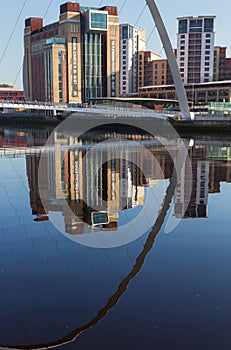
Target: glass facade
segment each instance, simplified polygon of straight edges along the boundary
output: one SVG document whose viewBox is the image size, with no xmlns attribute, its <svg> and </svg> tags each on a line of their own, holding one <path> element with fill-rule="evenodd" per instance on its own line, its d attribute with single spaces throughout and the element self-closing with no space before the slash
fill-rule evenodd
<svg viewBox="0 0 231 350">
<path fill-rule="evenodd" d="M 52 75 L 52 68 L 53 70 L 52 61 L 52 51 L 49 49 L 44 52 L 44 66 L 45 84 L 45 95 L 46 101 L 52 101 L 53 97 L 53 85 L 52 80 L 53 82 Z"/>
<path fill-rule="evenodd" d="M 129 39 L 133 38 L 134 34 L 134 28 L 132 26 L 126 25 L 128 26 L 122 26 L 122 39 Z"/>
<path fill-rule="evenodd" d="M 204 21 L 204 32 L 213 32 L 214 30 L 214 19 L 212 18 L 205 18 Z"/>
<path fill-rule="evenodd" d="M 194 20 L 190 20 L 190 32 L 202 32 L 202 19 L 192 19 Z"/>
<path fill-rule="evenodd" d="M 122 39 L 128 39 L 128 26 L 123 26 L 122 29 Z"/>
<path fill-rule="evenodd" d="M 107 30 L 107 14 L 95 12 L 91 12 L 90 14 L 91 26 L 90 24 L 91 29 L 96 29 Z"/>
<path fill-rule="evenodd" d="M 185 33 L 187 33 L 187 26 L 188 28 L 187 24 L 187 20 L 185 18 L 184 20 L 180 20 L 179 23 L 179 32 L 180 34 Z"/>
<path fill-rule="evenodd" d="M 64 44 L 64 45 L 66 44 L 66 40 L 65 38 L 53 37 L 51 38 L 46 39 L 46 45 L 57 44 Z"/>
<path fill-rule="evenodd" d="M 104 35 L 101 33 L 84 33 L 83 36 L 83 40 L 82 44 L 83 50 L 83 66 L 82 78 L 83 76 L 82 85 L 82 94 L 84 102 L 88 102 L 90 98 L 103 97 L 104 95 L 104 71 L 103 67 L 105 67 L 104 62 Z"/>
</svg>

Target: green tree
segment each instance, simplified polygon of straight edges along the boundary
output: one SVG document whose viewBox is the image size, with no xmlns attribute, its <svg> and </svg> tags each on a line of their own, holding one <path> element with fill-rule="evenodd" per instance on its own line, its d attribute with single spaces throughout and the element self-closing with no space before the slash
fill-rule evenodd
<svg viewBox="0 0 231 350">
<path fill-rule="evenodd" d="M 13 86 L 8 84 L 2 83 L 4 84 L 0 84 L 0 88 L 13 88 Z"/>
</svg>

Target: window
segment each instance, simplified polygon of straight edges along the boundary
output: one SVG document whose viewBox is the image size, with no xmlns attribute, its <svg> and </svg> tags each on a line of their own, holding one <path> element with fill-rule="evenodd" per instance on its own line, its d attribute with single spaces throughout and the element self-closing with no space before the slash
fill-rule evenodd
<svg viewBox="0 0 231 350">
<path fill-rule="evenodd" d="M 78 31 L 78 25 L 72 24 L 71 25 L 71 33 L 77 33 Z"/>
<path fill-rule="evenodd" d="M 210 45 L 206 45 L 205 49 L 206 47 L 206 49 L 210 49 Z"/>
<path fill-rule="evenodd" d="M 210 38 L 211 36 L 211 34 L 207 33 L 206 36 L 206 38 Z"/>
<path fill-rule="evenodd" d="M 202 27 L 202 20 L 200 19 L 194 19 L 190 20 L 190 27 Z"/>
<path fill-rule="evenodd" d="M 185 46 L 180 46 L 180 50 L 184 50 L 185 48 Z"/>
<path fill-rule="evenodd" d="M 94 29 L 107 29 L 107 14 L 99 13 L 95 12 L 91 12 L 91 28 Z"/>
<path fill-rule="evenodd" d="M 122 29 L 122 39 L 128 39 L 128 26 L 123 26 Z M 126 40 L 123 41 L 126 43 Z"/>
<path fill-rule="evenodd" d="M 117 31 L 115 26 L 112 26 L 110 29 L 110 35 L 112 36 L 116 36 L 116 31 Z"/>
<path fill-rule="evenodd" d="M 134 34 L 134 31 L 132 26 L 129 26 L 129 38 L 133 38 Z"/>
<path fill-rule="evenodd" d="M 205 51 L 205 54 L 208 55 L 210 54 L 210 51 Z"/>
<path fill-rule="evenodd" d="M 209 67 L 205 67 L 205 71 L 207 72 L 211 69 Z"/>
<path fill-rule="evenodd" d="M 183 19 L 185 20 L 180 20 L 179 23 L 179 33 L 187 33 L 187 19 Z"/>
<path fill-rule="evenodd" d="M 191 20 L 190 21 L 190 32 L 202 32 L 202 19 L 193 19 Z"/>
<path fill-rule="evenodd" d="M 213 18 L 205 18 L 204 21 L 204 31 L 207 32 L 213 32 L 214 20 Z"/>
<path fill-rule="evenodd" d="M 210 44 L 210 39 L 206 39 L 206 44 Z"/>
<path fill-rule="evenodd" d="M 205 61 L 207 61 L 211 58 L 209 56 L 205 56 Z"/>
<path fill-rule="evenodd" d="M 209 66 L 211 64 L 209 62 L 205 62 L 205 66 Z"/>
</svg>

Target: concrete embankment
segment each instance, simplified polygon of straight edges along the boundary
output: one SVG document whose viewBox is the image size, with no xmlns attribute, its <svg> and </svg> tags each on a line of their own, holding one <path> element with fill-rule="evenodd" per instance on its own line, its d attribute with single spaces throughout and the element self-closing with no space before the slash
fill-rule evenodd
<svg viewBox="0 0 231 350">
<path fill-rule="evenodd" d="M 112 115 L 103 113 L 101 114 L 86 110 L 83 112 L 79 112 L 71 115 L 81 128 L 82 122 L 89 123 L 89 127 L 91 125 L 90 120 L 96 124 L 94 126 L 101 125 L 100 129 L 114 128 L 117 132 L 120 128 L 123 129 L 130 126 L 144 127 L 148 127 L 153 124 L 153 120 L 160 126 L 166 127 L 166 120 L 161 119 L 157 123 L 156 117 L 150 114 L 146 116 L 139 115 L 134 116 Z M 206 116 L 198 116 L 193 120 L 175 120 L 171 118 L 167 118 L 170 124 L 175 128 L 177 132 L 183 135 L 190 135 L 194 133 L 201 134 L 206 134 L 215 133 L 220 134 L 227 133 L 231 133 L 231 117 L 227 116 L 216 116 L 208 115 Z M 0 118 L 0 125 L 5 126 L 3 125 L 26 127 L 37 127 L 39 128 L 49 126 L 57 126 L 66 116 L 50 117 L 46 117 L 42 115 L 33 116 L 29 115 L 28 116 L 14 115 L 2 115 Z"/>
<path fill-rule="evenodd" d="M 231 131 L 231 117 L 227 116 L 215 116 L 210 115 L 206 116 L 198 116 L 193 120 L 175 120 L 173 119 L 169 120 L 172 126 L 179 132 L 194 133 L 194 132 L 201 133 L 230 133 Z"/>
<path fill-rule="evenodd" d="M 0 118 L 0 125 L 4 126 L 7 125 L 12 126 L 29 127 L 39 127 L 51 125 L 57 125 L 61 122 L 58 118 L 54 117 L 46 117 L 42 115 L 36 115 L 38 116 L 32 115 L 25 115 L 27 116 L 21 115 L 1 115 Z"/>
</svg>

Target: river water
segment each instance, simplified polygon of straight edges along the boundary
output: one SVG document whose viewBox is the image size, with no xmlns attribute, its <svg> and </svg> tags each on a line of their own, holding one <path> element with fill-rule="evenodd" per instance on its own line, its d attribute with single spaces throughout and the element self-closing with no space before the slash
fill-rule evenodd
<svg viewBox="0 0 231 350">
<path fill-rule="evenodd" d="M 120 133 L 108 130 L 103 133 L 91 133 L 82 137 L 67 136 L 49 129 L 25 129 L 6 127 L 0 130 L 0 348 L 28 349 L 43 348 L 74 349 L 154 349 L 230 349 L 231 279 L 231 137 L 193 136 L 188 139 L 176 138 L 163 141 L 157 136 L 123 129 Z M 179 148 L 184 143 L 188 149 L 187 163 L 181 164 L 175 183 L 173 174 Z M 53 143 L 43 148 L 50 134 Z"/>
</svg>

